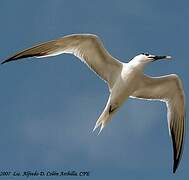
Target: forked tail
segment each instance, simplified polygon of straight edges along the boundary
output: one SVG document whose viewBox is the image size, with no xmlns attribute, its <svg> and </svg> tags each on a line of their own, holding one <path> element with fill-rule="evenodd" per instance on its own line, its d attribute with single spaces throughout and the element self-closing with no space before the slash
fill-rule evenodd
<svg viewBox="0 0 189 180">
<path fill-rule="evenodd" d="M 96 124 L 93 130 L 94 131 L 99 127 L 100 127 L 100 131 L 99 129 L 98 136 L 100 134 L 103 128 L 104 128 L 108 121 L 110 121 L 111 117 L 112 117 L 110 113 L 105 109 L 101 115 L 100 116 L 96 123 Z"/>
<path fill-rule="evenodd" d="M 110 104 L 110 100 L 108 100 L 108 102 L 104 110 L 97 121 L 95 126 L 93 130 L 94 132 L 99 126 L 100 128 L 98 135 L 99 135 L 102 130 L 105 126 L 111 119 L 114 113 L 117 111 L 118 107 L 119 106 L 115 105 L 114 106 Z"/>
</svg>

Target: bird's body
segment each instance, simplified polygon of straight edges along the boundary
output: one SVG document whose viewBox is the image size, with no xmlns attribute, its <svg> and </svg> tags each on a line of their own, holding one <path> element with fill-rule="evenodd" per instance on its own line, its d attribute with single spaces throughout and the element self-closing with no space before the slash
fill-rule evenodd
<svg viewBox="0 0 189 180">
<path fill-rule="evenodd" d="M 156 56 L 148 54 L 140 54 L 127 63 L 122 63 L 110 55 L 104 47 L 101 41 L 96 35 L 88 34 L 74 34 L 76 35 L 71 35 L 55 40 L 44 43 L 38 45 L 20 52 L 3 61 L 2 64 L 7 62 L 29 57 L 35 57 L 40 58 L 58 55 L 64 53 L 68 53 L 73 54 L 86 64 L 109 85 L 110 95 L 105 108 L 98 119 L 94 128 L 94 130 L 100 126 L 99 134 L 105 126 L 111 119 L 113 115 L 119 108 L 129 97 L 150 100 L 158 100 L 166 102 L 168 109 L 168 122 L 169 132 L 172 138 L 174 154 L 174 161 L 173 172 L 175 172 L 177 168 L 181 158 L 183 146 L 185 127 L 185 97 L 184 92 L 180 78 L 175 74 L 158 77 L 150 77 L 144 74 L 144 68 L 150 63 L 159 59 L 170 59 L 170 56 Z"/>
</svg>

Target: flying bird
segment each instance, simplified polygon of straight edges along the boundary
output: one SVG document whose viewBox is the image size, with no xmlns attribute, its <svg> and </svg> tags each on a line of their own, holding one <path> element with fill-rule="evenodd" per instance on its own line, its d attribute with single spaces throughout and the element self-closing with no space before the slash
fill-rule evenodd
<svg viewBox="0 0 189 180">
<path fill-rule="evenodd" d="M 25 58 L 33 57 L 42 58 L 50 56 L 54 56 L 66 53 L 72 54 L 79 58 L 83 62 L 101 78 L 108 84 L 110 93 L 107 103 L 104 110 L 99 117 L 94 128 L 94 130 L 100 127 L 99 134 L 105 126 L 120 107 L 129 97 L 148 100 L 157 100 L 165 102 L 167 106 L 167 116 L 169 133 L 172 139 L 173 151 L 173 157 L 174 161 L 173 166 L 173 173 L 175 173 L 181 159 L 183 148 L 185 129 L 185 96 L 181 80 L 176 74 L 172 74 L 158 77 L 151 77 L 144 74 L 144 68 L 152 62 L 163 59 L 167 60 L 172 58 L 169 56 L 160 56 L 143 53 L 136 56 L 127 63 L 122 62 L 111 56 L 108 51 L 104 47 L 102 41 L 96 35 L 90 34 L 73 34 L 54 40 L 37 45 L 17 53 L 1 63 L 3 64 L 12 61 L 14 61 Z"/>
</svg>

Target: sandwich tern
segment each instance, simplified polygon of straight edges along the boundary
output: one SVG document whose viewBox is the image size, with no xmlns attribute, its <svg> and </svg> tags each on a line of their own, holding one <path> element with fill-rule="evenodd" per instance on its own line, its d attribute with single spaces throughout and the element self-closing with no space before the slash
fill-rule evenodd
<svg viewBox="0 0 189 180">
<path fill-rule="evenodd" d="M 144 74 L 144 69 L 149 63 L 163 59 L 171 59 L 171 56 L 158 56 L 145 53 L 139 54 L 127 63 L 124 63 L 111 56 L 107 50 L 104 47 L 100 39 L 96 35 L 90 34 L 72 34 L 61 38 L 40 44 L 19 52 L 2 62 L 2 64 L 6 63 L 10 61 L 14 61 L 25 58 L 34 57 L 40 58 L 59 55 L 63 53 L 67 53 L 75 55 L 108 84 L 110 93 L 107 103 L 104 110 L 99 117 L 94 128 L 94 130 L 100 127 L 99 134 L 119 108 L 129 97 L 148 100 L 159 100 L 165 102 L 167 106 L 167 116 L 169 133 L 172 139 L 173 151 L 173 157 L 174 161 L 173 166 L 173 173 L 175 173 L 180 161 L 182 155 L 185 129 L 185 96 L 181 80 L 176 74 L 172 74 L 159 77 L 151 77 Z"/>
</svg>

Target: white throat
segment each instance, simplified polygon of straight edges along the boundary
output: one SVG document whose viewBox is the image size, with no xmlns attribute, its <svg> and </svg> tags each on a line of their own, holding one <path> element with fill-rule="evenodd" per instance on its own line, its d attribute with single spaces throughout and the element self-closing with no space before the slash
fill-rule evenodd
<svg viewBox="0 0 189 180">
<path fill-rule="evenodd" d="M 148 60 L 141 57 L 141 56 L 137 56 L 135 57 L 128 63 L 131 67 L 136 68 L 139 70 L 143 71 L 146 65 L 148 65 L 151 61 Z"/>
</svg>

